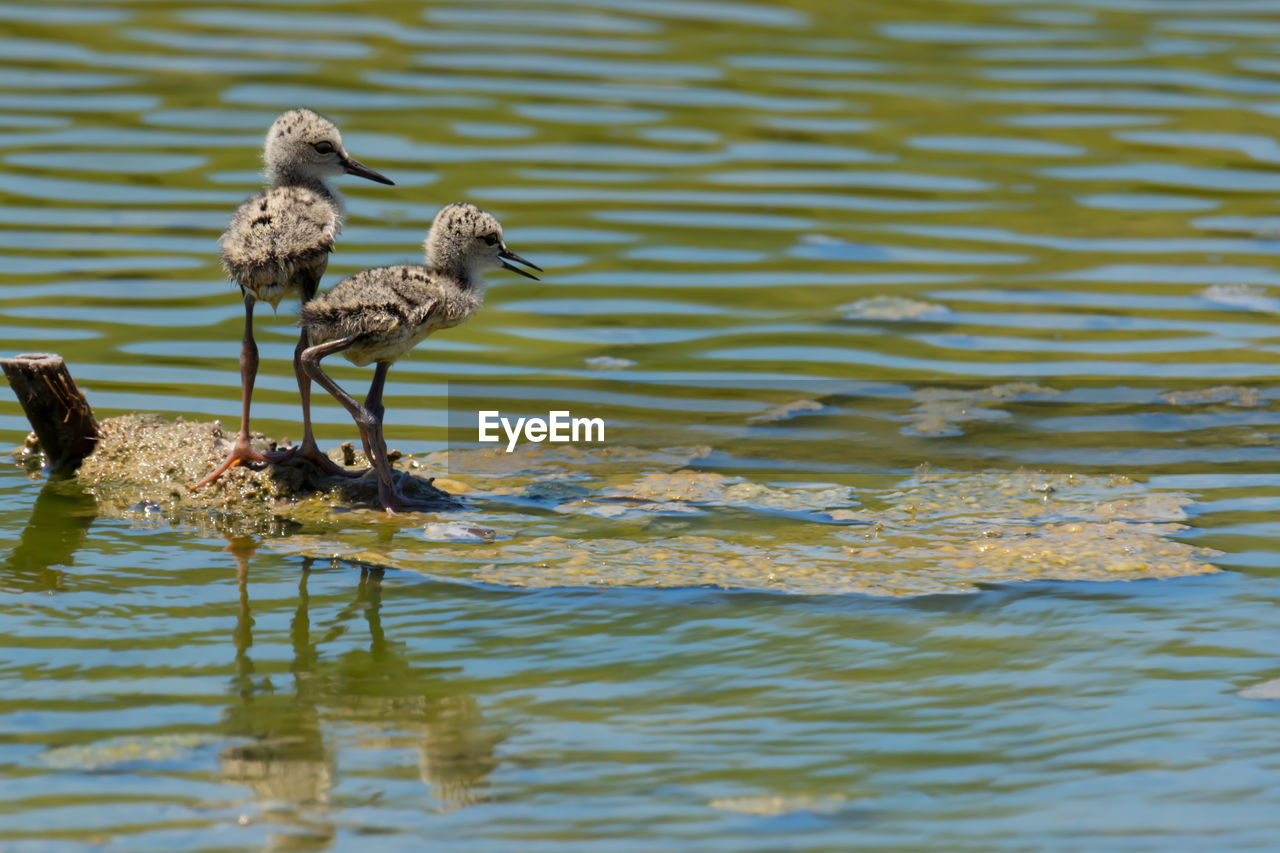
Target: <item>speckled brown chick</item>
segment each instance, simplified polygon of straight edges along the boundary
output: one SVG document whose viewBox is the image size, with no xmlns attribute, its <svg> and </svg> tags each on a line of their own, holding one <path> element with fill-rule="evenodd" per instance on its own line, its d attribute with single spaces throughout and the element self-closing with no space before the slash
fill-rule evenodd
<svg viewBox="0 0 1280 853">
<path fill-rule="evenodd" d="M 536 276 L 508 262 L 512 261 L 541 270 L 505 247 L 501 225 L 492 215 L 469 203 L 454 203 L 439 211 L 424 244 L 427 265 L 400 265 L 365 270 L 339 283 L 332 291 L 304 305 L 300 323 L 304 336 L 312 343 L 301 356 L 302 369 L 325 388 L 351 413 L 360 431 L 367 456 L 373 461 L 379 477 L 379 497 L 386 510 L 414 506 L 394 484 L 382 434 L 382 392 L 388 367 L 433 332 L 461 324 L 481 306 L 485 287 L 481 274 L 490 269 L 504 268 L 536 280 Z M 321 370 L 320 359 L 339 352 L 356 365 L 376 364 L 375 375 L 363 407 Z"/>
<path fill-rule="evenodd" d="M 300 340 L 293 359 L 303 406 L 304 438 L 299 448 L 267 457 L 249 447 L 249 408 L 259 358 L 251 327 L 254 302 L 265 301 L 276 307 L 285 296 L 298 294 L 304 304 L 315 295 L 342 224 L 343 211 L 340 197 L 324 179 L 341 174 L 352 174 L 386 184 L 393 182 L 347 155 L 338 129 L 330 120 L 308 109 L 295 109 L 278 116 L 267 135 L 263 153 L 270 187 L 239 206 L 220 241 L 222 266 L 239 287 L 245 302 L 246 318 L 241 357 L 242 393 L 242 419 L 237 440 L 226 460 L 192 488 L 212 483 L 233 465 L 248 462 L 280 461 L 293 456 L 308 459 L 331 473 L 347 473 L 319 452 L 312 434 L 309 409 L 310 384 L 299 365 L 305 339 Z"/>
</svg>

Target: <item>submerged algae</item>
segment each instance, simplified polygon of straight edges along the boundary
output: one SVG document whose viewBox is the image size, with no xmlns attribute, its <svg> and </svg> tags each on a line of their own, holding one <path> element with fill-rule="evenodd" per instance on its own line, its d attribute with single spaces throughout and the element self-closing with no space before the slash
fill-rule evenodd
<svg viewBox="0 0 1280 853">
<path fill-rule="evenodd" d="M 1039 580 L 1132 580 L 1214 573 L 1213 551 L 1175 540 L 1193 500 L 1184 495 L 1154 492 L 1129 478 L 1021 471 L 952 472 L 922 466 L 896 488 L 881 490 L 755 482 L 690 467 L 707 455 L 700 449 L 657 451 L 617 447 L 608 452 L 525 447 L 510 455 L 489 450 L 454 452 L 449 472 L 471 484 L 477 503 L 455 515 L 487 531 L 468 540 L 443 541 L 434 525 L 389 536 L 350 529 L 272 539 L 268 546 L 289 553 L 349 560 L 418 571 L 442 578 L 519 587 L 588 586 L 710 586 L 810 594 L 854 593 L 889 596 L 971 592 L 983 584 Z"/>
<path fill-rule="evenodd" d="M 1128 478 L 1024 471 L 954 472 L 922 466 L 895 486 L 878 488 L 766 482 L 699 469 L 712 455 L 707 447 L 659 448 L 526 445 L 511 454 L 493 448 L 449 451 L 395 460 L 406 490 L 435 501 L 432 511 L 388 518 L 377 506 L 375 478 L 325 478 L 304 462 L 232 471 L 208 489 L 193 492 L 186 487 L 224 457 L 229 439 L 217 425 L 132 416 L 104 421 L 102 445 L 77 474 L 76 486 L 94 497 L 101 514 L 126 519 L 178 523 L 235 537 L 259 535 L 262 546 L 285 553 L 421 572 L 443 579 L 522 587 L 575 586 L 710 586 L 811 594 L 854 593 L 891 596 L 973 591 L 983 584 L 1038 580 L 1132 580 L 1212 573 L 1214 552 L 1175 540 L 1193 500 L 1185 495 L 1155 491 Z M 465 492 L 466 500 L 451 498 L 414 472 L 448 473 L 450 492 Z"/>
<path fill-rule="evenodd" d="M 142 764 L 158 764 L 186 760 L 198 749 L 220 744 L 220 738 L 209 734 L 169 734 L 145 737 L 135 736 L 110 737 L 88 743 L 49 748 L 37 756 L 38 761 L 48 766 L 61 769 L 90 770 L 114 769 L 121 765 Z"/>
<path fill-rule="evenodd" d="M 1049 399 L 1062 393 L 1053 388 L 1026 382 L 1014 382 L 980 389 L 926 388 L 918 389 L 912 394 L 916 404 L 905 418 L 910 424 L 901 430 L 904 434 L 928 437 L 956 436 L 963 433 L 962 423 L 970 421 L 993 421 L 1008 418 L 1009 414 L 998 406 L 1005 403 Z"/>
<path fill-rule="evenodd" d="M 1270 401 L 1263 399 L 1261 392 L 1255 388 L 1240 386 L 1215 386 L 1210 388 L 1187 391 L 1172 391 L 1158 395 L 1161 400 L 1172 405 L 1183 406 L 1205 404 L 1223 404 L 1240 407 L 1251 408 L 1267 406 Z"/>
<path fill-rule="evenodd" d="M 1269 681 L 1249 686 L 1238 691 L 1238 695 L 1243 698 L 1270 701 L 1280 701 L 1280 679 L 1274 679 Z"/>
<path fill-rule="evenodd" d="M 840 306 L 835 310 L 844 312 L 845 319 L 856 320 L 873 320 L 896 321 L 926 319 L 938 319 L 949 313 L 949 309 L 945 306 L 900 296 L 877 295 L 860 299 L 848 304 Z"/>
</svg>

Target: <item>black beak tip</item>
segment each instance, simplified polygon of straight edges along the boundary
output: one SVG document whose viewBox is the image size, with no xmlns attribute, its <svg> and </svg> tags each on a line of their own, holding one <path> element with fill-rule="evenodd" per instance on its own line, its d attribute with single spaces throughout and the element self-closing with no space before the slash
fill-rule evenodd
<svg viewBox="0 0 1280 853">
<path fill-rule="evenodd" d="M 539 278 L 526 270 L 515 266 L 503 260 L 502 263 L 502 267 L 507 270 L 511 271 L 536 281 L 540 281 Z"/>
<path fill-rule="evenodd" d="M 393 186 L 395 185 L 393 181 L 380 173 L 366 166 L 353 158 L 348 158 L 344 164 L 346 173 L 380 183 Z"/>
<path fill-rule="evenodd" d="M 505 262 L 507 260 L 511 260 L 538 271 L 543 272 L 542 268 L 532 262 L 509 250 L 503 245 L 499 254 L 499 258 L 504 260 L 503 266 L 507 268 L 523 274 L 528 275 L 526 271 L 516 268 Z M 536 277 L 529 275 L 529 277 L 538 280 Z"/>
</svg>

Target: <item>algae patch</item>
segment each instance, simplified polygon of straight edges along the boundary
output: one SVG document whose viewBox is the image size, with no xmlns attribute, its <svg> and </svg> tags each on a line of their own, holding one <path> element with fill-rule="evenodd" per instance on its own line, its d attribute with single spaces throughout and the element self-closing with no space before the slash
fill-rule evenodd
<svg viewBox="0 0 1280 853">
<path fill-rule="evenodd" d="M 1280 701 L 1280 679 L 1275 679 L 1247 687 L 1239 691 L 1238 695 L 1243 698 L 1268 701 Z"/>
<path fill-rule="evenodd" d="M 814 595 L 854 593 L 887 596 L 972 592 L 983 584 L 1041 580 L 1138 580 L 1218 572 L 1208 561 L 1217 553 L 1174 540 L 1193 501 L 1184 495 L 1154 492 L 1127 478 L 1058 474 L 1028 471 L 963 473 L 922 467 L 895 488 L 854 490 L 848 487 L 763 483 L 679 465 L 680 456 L 698 454 L 631 450 L 579 459 L 571 483 L 557 461 L 564 453 L 530 452 L 505 464 L 522 472 L 523 486 L 498 469 L 501 457 L 485 451 L 454 456 L 450 471 L 474 485 L 476 504 L 452 516 L 456 525 L 376 535 L 350 528 L 324 535 L 304 534 L 268 540 L 269 547 L 291 554 L 349 560 L 417 571 L 436 577 L 516 587 L 660 587 L 709 586 Z M 469 526 L 492 530 L 494 535 L 442 536 Z"/>
<path fill-rule="evenodd" d="M 97 500 L 101 514 L 147 521 L 163 518 L 231 534 L 266 533 L 279 529 L 281 521 L 316 521 L 353 506 L 376 505 L 376 481 L 371 475 L 360 478 L 327 477 L 307 462 L 294 462 L 254 469 L 237 465 L 208 487 L 193 491 L 189 487 L 224 459 L 234 439 L 218 424 L 179 420 L 173 424 L 157 416 L 137 414 L 102 420 L 100 445 L 75 474 L 75 482 Z M 421 499 L 439 499 L 442 495 L 428 480 L 412 475 L 413 460 L 397 460 L 405 491 Z M 252 437 L 255 449 L 268 450 L 275 445 L 257 433 Z M 343 454 L 340 448 L 332 453 L 335 462 L 342 463 Z"/>
<path fill-rule="evenodd" d="M 955 436 L 963 433 L 962 423 L 972 421 L 985 421 L 1002 420 L 1010 415 L 998 406 L 1005 403 L 1050 399 L 1061 394 L 1057 389 L 1027 382 L 1015 382 L 978 389 L 923 388 L 912 393 L 916 404 L 905 419 L 910 423 L 901 430 L 905 434 L 929 437 Z"/>
<path fill-rule="evenodd" d="M 136 764 L 157 764 L 189 761 L 197 750 L 217 744 L 220 740 L 212 735 L 190 734 L 173 734 L 153 736 L 126 736 L 104 739 L 89 743 L 50 748 L 39 755 L 38 760 L 47 766 L 60 769 L 87 770 L 113 769 L 118 766 Z"/>
<path fill-rule="evenodd" d="M 661 448 L 525 445 L 512 454 L 489 448 L 400 457 L 395 464 L 405 488 L 424 498 L 441 495 L 423 473 L 447 473 L 449 490 L 466 498 L 437 497 L 433 510 L 388 518 L 376 504 L 375 478 L 328 478 L 304 462 L 232 471 L 209 489 L 193 492 L 186 487 L 224 457 L 231 439 L 218 425 L 133 416 L 103 421 L 103 441 L 71 484 L 93 499 L 100 514 L 137 522 L 182 524 L 288 554 L 415 571 L 441 579 L 517 587 L 719 587 L 814 595 L 852 593 L 891 596 L 970 592 L 984 584 L 1040 580 L 1131 580 L 1211 573 L 1213 552 L 1176 540 L 1194 501 L 1182 494 L 1156 491 L 1126 478 L 1028 471 L 943 471 L 924 466 L 896 483 L 857 486 L 734 475 L 706 469 L 714 452 L 701 446 Z M 1048 393 L 1037 386 L 995 386 L 980 393 L 992 402 Z"/>
<path fill-rule="evenodd" d="M 1246 284 L 1219 284 L 1210 286 L 1199 292 L 1202 298 L 1223 307 L 1263 314 L 1280 314 L 1280 301 L 1268 296 L 1266 289 Z"/>
<path fill-rule="evenodd" d="M 785 421 L 805 413 L 820 412 L 826 408 L 822 402 L 808 399 L 799 399 L 777 406 L 772 407 L 760 413 L 747 418 L 747 423 L 763 423 Z"/>
<path fill-rule="evenodd" d="M 619 370 L 633 367 L 637 364 L 634 360 L 609 356 L 598 356 L 585 359 L 584 364 L 589 368 L 596 370 Z"/>
<path fill-rule="evenodd" d="M 786 815 L 808 813 L 822 815 L 832 814 L 848 807 L 851 802 L 841 795 L 815 796 L 775 796 L 768 796 L 719 798 L 708 801 L 708 806 L 714 809 L 746 815 L 761 817 L 778 817 Z"/>
<path fill-rule="evenodd" d="M 1172 405 L 1184 406 L 1210 404 L 1223 404 L 1240 407 L 1251 408 L 1269 405 L 1269 401 L 1264 400 L 1259 389 L 1241 386 L 1215 386 L 1205 389 L 1167 392 L 1160 395 L 1161 400 Z"/>
<path fill-rule="evenodd" d="M 941 305 L 898 296 L 878 295 L 860 299 L 848 304 L 840 306 L 835 310 L 843 311 L 846 319 L 855 320 L 873 320 L 896 321 L 927 319 L 939 319 L 949 313 L 949 309 Z"/>
</svg>

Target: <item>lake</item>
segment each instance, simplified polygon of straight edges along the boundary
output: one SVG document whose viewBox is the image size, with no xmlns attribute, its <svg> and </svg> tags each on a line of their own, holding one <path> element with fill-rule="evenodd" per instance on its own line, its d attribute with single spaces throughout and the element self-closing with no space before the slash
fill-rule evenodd
<svg viewBox="0 0 1280 853">
<path fill-rule="evenodd" d="M 1280 600 L 1280 299 L 1280 16 L 1272 0 L 919 0 L 915 2 L 590 0 L 427 3 L 271 0 L 250 4 L 76 1 L 0 6 L 0 320 L 7 351 L 61 353 L 101 418 L 140 412 L 237 424 L 242 303 L 218 266 L 217 239 L 234 208 L 260 186 L 262 136 L 277 113 L 304 104 L 336 119 L 350 154 L 397 181 L 394 188 L 341 177 L 348 218 L 322 287 L 368 266 L 415 260 L 436 209 L 465 198 L 499 215 L 510 247 L 547 270 L 541 283 L 494 272 L 484 308 L 465 325 L 431 337 L 391 371 L 386 393 L 388 443 L 473 490 L 463 511 L 386 519 L 373 509 L 253 531 L 177 521 L 147 502 L 118 510 L 7 461 L 0 468 L 0 846 L 7 850 L 466 850 L 1231 849 L 1275 847 L 1280 821 L 1280 650 L 1275 617 Z M 300 437 L 293 357 L 297 301 L 256 312 L 261 359 L 252 424 L 269 435 Z M 600 446 L 480 448 L 468 417 L 488 409 L 601 417 L 609 428 Z M 356 438 L 347 412 L 316 389 L 314 416 L 322 447 Z M 9 389 L 0 390 L 0 441 L 20 446 L 29 426 Z M 361 394 L 371 372 L 333 360 L 336 379 Z"/>
</svg>

